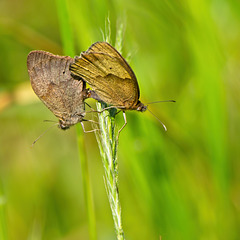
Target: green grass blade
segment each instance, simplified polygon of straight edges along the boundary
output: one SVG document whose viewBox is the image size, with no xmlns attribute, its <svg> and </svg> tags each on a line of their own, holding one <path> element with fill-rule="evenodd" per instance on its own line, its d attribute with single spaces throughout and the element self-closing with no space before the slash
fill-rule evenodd
<svg viewBox="0 0 240 240">
<path fill-rule="evenodd" d="M 86 206 L 88 218 L 89 232 L 89 240 L 93 240 L 97 239 L 96 234 L 96 224 L 94 208 L 92 196 L 92 191 L 90 181 L 87 159 L 85 152 L 84 141 L 84 137 L 79 123 L 76 126 L 77 133 L 77 137 L 79 153 L 80 162 L 82 171 L 83 186 Z M 70 23 L 69 16 L 67 8 L 67 2 L 64 0 L 56 0 L 57 5 L 59 18 L 61 34 L 63 43 L 64 53 L 67 55 L 74 56 L 74 47 L 72 33 L 72 29 Z"/>
<path fill-rule="evenodd" d="M 91 185 L 90 181 L 88 165 L 86 153 L 84 145 L 84 140 L 81 127 L 80 124 L 76 124 L 77 135 L 78 147 L 79 151 L 79 155 L 81 166 L 83 183 L 84 195 L 87 212 L 88 217 L 89 231 L 89 235 L 90 235 L 89 239 L 92 240 L 97 239 L 96 230 L 96 222 L 95 218 L 94 205 L 92 195 Z"/>
<path fill-rule="evenodd" d="M 1 240 L 5 240 L 9 239 L 7 237 L 7 231 L 6 214 L 6 199 L 2 188 L 2 184 L 1 183 L 0 190 L 0 238 Z"/>
<path fill-rule="evenodd" d="M 67 4 L 65 0 L 56 0 L 57 10 L 58 10 L 59 22 L 60 30 L 62 41 L 63 48 L 64 54 L 72 56 L 74 56 L 74 45 L 73 40 L 72 29 L 70 23 L 70 19 L 68 13 L 68 8 Z"/>
</svg>

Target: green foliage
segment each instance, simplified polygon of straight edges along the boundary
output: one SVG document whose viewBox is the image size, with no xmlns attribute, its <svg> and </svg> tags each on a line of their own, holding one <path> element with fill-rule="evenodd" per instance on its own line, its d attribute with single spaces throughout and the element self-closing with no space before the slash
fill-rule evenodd
<svg viewBox="0 0 240 240">
<path fill-rule="evenodd" d="M 102 1 L 72 0 L 57 2 L 66 4 L 70 15 L 68 20 L 72 27 L 71 33 L 77 54 L 85 50 L 94 42 L 103 40 L 101 30 L 105 32 L 105 19 L 110 18 L 112 42 L 114 46 L 117 31 L 125 25 L 125 31 L 123 41 L 123 56 L 128 58 L 140 85 L 141 101 L 145 103 L 160 100 L 175 99 L 176 103 L 162 103 L 149 105 L 150 110 L 166 124 L 168 131 L 165 133 L 160 123 L 149 113 L 127 112 L 128 124 L 121 133 L 118 146 L 119 186 L 124 231 L 126 239 L 170 239 L 209 239 L 240 239 L 239 175 L 239 142 L 240 128 L 238 123 L 240 119 L 239 53 L 240 3 L 236 1 L 194 1 L 186 0 L 178 1 L 140 0 Z M 28 52 L 34 49 L 45 50 L 57 54 L 67 53 L 72 55 L 73 48 L 65 44 L 63 49 L 62 40 L 68 33 L 59 27 L 65 27 L 59 21 L 59 6 L 55 1 L 11 1 L 3 0 L 0 4 L 0 80 L 0 179 L 1 183 L 0 236 L 4 239 L 88 239 L 87 220 L 87 212 L 84 202 L 84 193 L 78 156 L 75 127 L 67 131 L 53 129 L 46 134 L 31 148 L 32 142 L 50 125 L 41 121 L 55 118 L 32 93 L 26 67 L 26 59 Z M 83 134 L 93 191 L 98 239 L 115 239 L 114 227 L 103 180 L 103 169 L 98 148 L 94 134 Z M 122 113 L 116 115 L 116 125 L 120 128 L 123 123 Z M 88 114 L 87 118 L 96 120 L 94 115 Z M 95 106 L 94 100 L 88 100 L 91 106 Z M 86 128 L 91 130 L 91 125 L 86 124 Z"/>
</svg>

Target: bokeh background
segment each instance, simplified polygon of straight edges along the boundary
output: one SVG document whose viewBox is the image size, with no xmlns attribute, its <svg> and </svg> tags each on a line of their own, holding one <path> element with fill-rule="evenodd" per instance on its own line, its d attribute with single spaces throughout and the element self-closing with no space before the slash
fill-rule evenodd
<svg viewBox="0 0 240 240">
<path fill-rule="evenodd" d="M 162 0 L 123 0 L 119 1 L 107 0 L 66 0 L 73 32 L 76 56 L 85 50 L 93 43 L 103 39 L 101 31 L 105 32 L 105 23 L 108 16 L 111 22 L 112 40 L 114 44 L 117 29 L 124 23 L 125 29 L 123 44 L 123 56 L 127 57 L 139 81 L 142 102 L 175 99 L 176 103 L 163 103 L 149 105 L 149 109 L 169 128 L 165 133 L 160 123 L 149 113 L 127 112 L 128 125 L 121 134 L 119 148 L 119 171 L 120 197 L 122 206 L 123 228 L 127 239 L 175 239 L 193 240 L 240 239 L 240 123 L 240 2 L 236 0 Z M 64 53 L 61 35 L 57 1 L 35 0 L 0 0 L 0 195 L 0 233 L 3 240 L 35 239 L 89 239 L 87 223 L 87 216 L 83 193 L 81 170 L 78 153 L 75 126 L 67 131 L 62 131 L 56 127 L 46 134 L 31 148 L 32 142 L 53 123 L 44 123 L 43 120 L 57 120 L 34 94 L 31 88 L 26 65 L 27 54 L 32 50 L 41 49 L 60 55 Z M 88 161 L 94 201 L 98 240 L 115 239 L 114 227 L 103 180 L 103 169 L 95 135 L 91 134 L 84 134 L 84 142 Z M 121 126 L 123 122 L 122 115 L 117 114 L 117 126 Z M 90 105 L 94 106 L 94 101 L 89 100 Z"/>
</svg>

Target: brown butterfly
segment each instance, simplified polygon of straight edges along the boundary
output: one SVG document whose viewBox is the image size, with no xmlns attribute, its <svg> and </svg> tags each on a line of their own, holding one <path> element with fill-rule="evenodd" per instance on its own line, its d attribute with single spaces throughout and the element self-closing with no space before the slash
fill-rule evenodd
<svg viewBox="0 0 240 240">
<path fill-rule="evenodd" d="M 146 111 L 147 107 L 139 101 L 140 93 L 138 83 L 135 75 L 131 68 L 125 60 L 118 51 L 107 42 L 97 42 L 92 44 L 88 50 L 81 53 L 80 57 L 76 57 L 74 63 L 70 65 L 70 70 L 73 76 L 77 76 L 81 78 L 89 84 L 93 91 L 90 91 L 90 97 L 91 97 L 99 101 L 102 101 L 124 111 L 127 110 L 135 110 L 143 112 Z"/>
<path fill-rule="evenodd" d="M 39 98 L 53 113 L 59 120 L 59 127 L 62 129 L 67 129 L 71 126 L 79 122 L 83 125 L 82 122 L 85 115 L 85 108 L 84 101 L 88 96 L 88 89 L 86 89 L 86 83 L 80 79 L 77 81 L 72 77 L 69 68 L 70 64 L 74 62 L 73 58 L 69 57 L 54 55 L 50 53 L 43 51 L 33 51 L 29 53 L 27 60 L 27 65 L 32 87 L 35 93 Z"/>
<path fill-rule="evenodd" d="M 73 76 L 79 77 L 88 83 L 92 89 L 89 96 L 99 101 L 101 101 L 111 105 L 116 108 L 121 109 L 123 112 L 125 123 L 119 131 L 119 133 L 126 126 L 127 122 L 125 112 L 125 110 L 135 110 L 143 112 L 147 110 L 147 107 L 139 100 L 140 94 L 138 83 L 135 74 L 129 65 L 117 50 L 108 43 L 106 42 L 97 42 L 92 44 L 88 50 L 81 53 L 80 57 L 75 57 L 75 62 L 70 65 L 70 70 Z M 165 130 L 167 130 L 166 126 L 148 109 L 149 112 L 161 123 Z M 166 101 L 157 101 L 160 102 L 176 102 L 173 100 L 168 100 Z"/>
</svg>

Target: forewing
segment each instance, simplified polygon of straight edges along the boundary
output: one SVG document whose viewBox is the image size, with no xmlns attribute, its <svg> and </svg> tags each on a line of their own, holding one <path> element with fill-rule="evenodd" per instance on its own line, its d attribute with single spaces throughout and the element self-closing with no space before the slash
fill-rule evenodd
<svg viewBox="0 0 240 240">
<path fill-rule="evenodd" d="M 50 53 L 42 51 L 33 51 L 29 53 L 27 62 L 28 70 L 33 90 L 40 99 L 58 118 L 68 120 L 72 115 L 77 114 L 84 112 L 83 93 L 84 85 L 83 81 L 77 81 L 73 79 L 69 70 L 69 66 L 74 60 L 69 57 L 65 57 L 54 55 Z"/>
<path fill-rule="evenodd" d="M 139 89 L 137 81 L 135 76 L 131 68 L 117 51 L 109 44 L 105 42 L 97 42 L 90 47 L 87 51 L 82 53 L 80 57 L 75 59 L 75 63 L 70 65 L 70 69 L 73 74 L 78 76 L 84 79 L 93 89 L 102 100 L 107 103 L 117 106 L 124 106 L 129 107 L 133 106 L 138 102 L 139 96 Z"/>
<path fill-rule="evenodd" d="M 106 42 L 97 42 L 93 44 L 89 47 L 89 49 L 84 53 L 104 53 L 113 57 L 120 58 L 118 57 L 122 58 L 121 54 L 114 48 L 108 43 Z M 124 58 L 123 60 L 125 61 Z"/>
<path fill-rule="evenodd" d="M 92 44 L 86 52 L 82 53 L 84 55 L 94 53 L 92 54 L 100 53 L 108 55 L 114 58 L 118 59 L 118 64 L 126 71 L 127 71 L 130 77 L 134 82 L 137 86 L 139 92 L 139 90 L 138 83 L 135 75 L 128 63 L 126 61 L 118 51 L 108 43 L 106 42 L 97 42 L 93 44 Z"/>
</svg>

